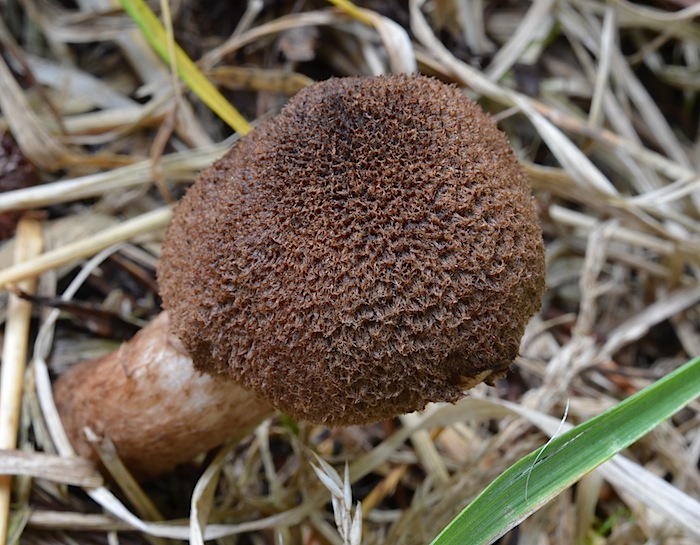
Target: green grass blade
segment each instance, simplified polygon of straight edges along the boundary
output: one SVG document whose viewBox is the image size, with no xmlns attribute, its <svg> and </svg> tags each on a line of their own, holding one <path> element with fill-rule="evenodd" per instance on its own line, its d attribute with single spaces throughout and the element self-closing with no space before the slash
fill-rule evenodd
<svg viewBox="0 0 700 545">
<path fill-rule="evenodd" d="M 690 361 L 680 368 L 598 416 L 568 431 L 519 461 L 498 477 L 437 536 L 431 545 L 488 545 L 521 522 L 540 507 L 592 470 L 623 450 L 700 395 L 700 356 Z"/>
<path fill-rule="evenodd" d="M 243 136 L 251 131 L 251 126 L 204 75 L 182 49 L 178 45 L 174 44 L 175 65 L 179 76 L 192 91 L 223 120 L 234 130 Z M 170 51 L 168 35 L 158 18 L 143 0 L 120 0 L 125 11 L 139 27 L 153 48 L 166 62 L 171 63 L 169 51 Z"/>
</svg>

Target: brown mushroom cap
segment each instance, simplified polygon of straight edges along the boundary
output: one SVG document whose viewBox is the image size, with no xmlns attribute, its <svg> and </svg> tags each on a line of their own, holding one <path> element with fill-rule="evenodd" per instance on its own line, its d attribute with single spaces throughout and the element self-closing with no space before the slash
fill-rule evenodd
<svg viewBox="0 0 700 545">
<path fill-rule="evenodd" d="M 527 320 L 539 309 L 544 286 L 544 254 L 542 237 L 529 187 L 506 138 L 483 111 L 457 89 L 425 76 L 393 76 L 335 79 L 312 85 L 295 96 L 278 116 L 249 134 L 226 156 L 202 174 L 179 205 L 164 244 L 159 277 L 164 304 L 171 316 L 172 331 L 181 339 L 199 369 L 227 375 L 295 417 L 334 426 L 364 423 L 423 408 L 429 401 L 456 401 L 466 386 L 504 374 L 516 356 Z"/>
</svg>

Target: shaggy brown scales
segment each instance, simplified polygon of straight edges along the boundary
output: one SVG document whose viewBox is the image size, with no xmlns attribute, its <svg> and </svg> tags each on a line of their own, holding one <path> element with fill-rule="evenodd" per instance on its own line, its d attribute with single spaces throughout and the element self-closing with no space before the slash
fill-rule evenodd
<svg viewBox="0 0 700 545">
<path fill-rule="evenodd" d="M 204 172 L 179 205 L 167 235 L 159 268 L 159 282 L 174 334 L 184 343 L 198 369 L 227 375 L 296 418 L 331 425 L 359 424 L 423 408 L 429 401 L 456 401 L 466 387 L 503 375 L 516 356 L 525 325 L 540 306 L 545 274 L 542 237 L 528 183 L 506 138 L 483 111 L 457 89 L 426 77 L 398 76 L 334 79 L 313 85 L 295 96 L 281 114 L 246 137 L 226 156 Z"/>
</svg>

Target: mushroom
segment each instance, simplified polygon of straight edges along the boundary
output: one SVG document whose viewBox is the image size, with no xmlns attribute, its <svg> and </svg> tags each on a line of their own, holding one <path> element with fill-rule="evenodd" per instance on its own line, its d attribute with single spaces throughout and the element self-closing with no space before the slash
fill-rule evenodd
<svg viewBox="0 0 700 545">
<path fill-rule="evenodd" d="M 179 204 L 164 241 L 158 276 L 165 313 L 119 352 L 97 363 L 81 363 L 56 381 L 56 399 L 71 440 L 83 456 L 91 455 L 81 432 L 86 425 L 111 438 L 127 464 L 141 474 L 156 474 L 220 442 L 235 431 L 249 429 L 276 409 L 306 421 L 334 426 L 370 423 L 422 408 L 430 401 L 456 402 L 468 388 L 504 376 L 517 354 L 526 323 L 540 308 L 545 273 L 542 235 L 528 183 L 506 138 L 479 106 L 453 87 L 424 76 L 393 75 L 332 79 L 312 85 L 294 96 L 280 114 L 245 137 L 224 157 L 202 173 Z"/>
</svg>

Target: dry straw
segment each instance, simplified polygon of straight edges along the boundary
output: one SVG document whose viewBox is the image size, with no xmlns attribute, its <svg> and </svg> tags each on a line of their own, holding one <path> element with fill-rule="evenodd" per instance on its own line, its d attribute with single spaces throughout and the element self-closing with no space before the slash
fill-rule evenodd
<svg viewBox="0 0 700 545">
<path fill-rule="evenodd" d="M 0 379 L 0 449 L 8 450 L 10 455 L 17 446 L 17 436 L 20 425 L 24 374 L 28 353 L 29 333 L 32 309 L 31 304 L 12 293 L 8 302 L 8 316 L 5 326 Z M 41 252 L 43 245 L 41 226 L 41 220 L 28 217 L 20 221 L 17 230 L 17 241 L 15 253 L 15 262 L 19 265 L 28 261 Z M 11 471 L 0 472 L 0 540 L 4 540 L 8 532 L 8 521 L 11 493 L 12 475 L 22 473 Z M 19 284 L 18 289 L 30 294 L 35 293 L 36 283 L 32 278 Z"/>
<path fill-rule="evenodd" d="M 53 405 L 51 380 L 64 364 L 54 360 L 57 347 L 71 345 L 73 361 L 87 355 L 93 335 L 77 332 L 62 313 L 35 308 L 34 323 L 41 329 L 32 348 L 27 328 L 4 336 L 3 403 L 24 393 L 21 408 L 6 412 L 18 422 L 18 444 L 0 446 L 0 474 L 13 476 L 13 501 L 8 520 L 10 542 L 43 545 L 56 542 L 127 540 L 183 540 L 196 543 L 243 534 L 254 543 L 344 542 L 341 534 L 362 500 L 362 544 L 425 544 L 502 471 L 555 433 L 568 398 L 571 423 L 589 419 L 700 352 L 700 196 L 697 112 L 700 65 L 700 5 L 677 0 L 643 5 L 626 1 L 550 0 L 510 3 L 410 0 L 405 11 L 390 1 L 288 9 L 253 0 L 215 20 L 197 11 L 195 2 L 170 2 L 174 36 L 251 122 L 267 119 L 296 91 L 320 75 L 356 75 L 417 69 L 459 86 L 494 115 L 516 149 L 533 186 L 548 244 L 548 286 L 543 313 L 530 322 L 512 378 L 495 389 L 480 389 L 471 398 L 373 427 L 329 431 L 276 418 L 253 435 L 187 467 L 179 476 L 141 488 L 108 459 L 108 443 L 100 448 L 115 475 L 107 487 L 93 467 L 73 455 Z M 109 0 L 78 0 L 71 10 L 59 2 L 7 2 L 0 26 L 4 54 L 0 63 L 0 129 L 10 129 L 23 152 L 39 169 L 42 185 L 0 194 L 0 211 L 47 209 L 45 251 L 14 264 L 12 240 L 0 247 L 0 285 L 40 279 L 39 294 L 52 298 L 74 279 L 62 296 L 69 301 L 83 282 L 90 302 L 137 319 L 155 312 L 155 293 L 103 260 L 114 251 L 134 256 L 146 278 L 158 256 L 162 230 L 170 215 L 164 194 L 178 195 L 196 173 L 234 144 L 223 125 L 184 87 L 176 88 L 171 67 L 156 54 L 133 22 Z M 698 403 L 630 449 L 628 458 L 615 458 L 520 526 L 520 536 L 543 542 L 601 541 L 607 544 L 698 543 L 700 498 Z M 19 314 L 4 293 L 0 315 L 10 330 L 28 319 L 27 305 Z M 329 464 L 327 490 L 312 467 L 315 452 Z M 26 374 L 16 364 L 27 359 L 14 350 L 24 344 L 34 356 Z M 174 512 L 158 495 L 158 487 L 173 491 Z M 334 491 L 340 514 L 338 526 L 329 511 Z M 345 481 L 353 484 L 352 502 L 346 502 Z M 348 461 L 348 479 L 334 478 Z M 17 234 L 13 246 L 29 250 Z M 82 485 L 88 496 L 64 485 Z M 312 52 L 311 65 L 299 51 Z M 219 34 L 219 22 L 233 21 Z"/>
</svg>

